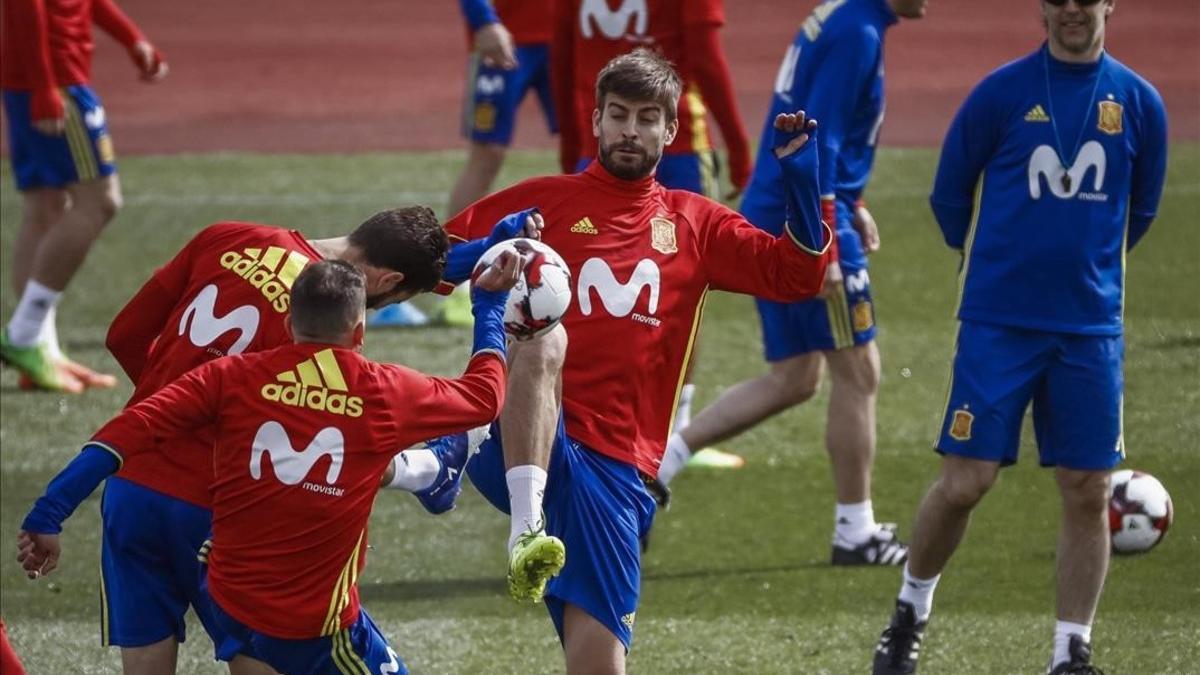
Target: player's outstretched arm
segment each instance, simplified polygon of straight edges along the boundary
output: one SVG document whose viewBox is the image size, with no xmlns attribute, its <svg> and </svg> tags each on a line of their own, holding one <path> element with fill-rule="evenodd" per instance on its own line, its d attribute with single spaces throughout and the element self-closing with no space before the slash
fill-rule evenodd
<svg viewBox="0 0 1200 675">
<path fill-rule="evenodd" d="M 18 539 L 18 559 L 29 578 L 36 579 L 54 569 L 59 558 L 58 536 L 65 521 L 87 497 L 91 495 L 103 480 L 117 471 L 120 466 L 120 458 L 115 452 L 99 444 L 89 443 L 49 484 L 44 495 L 38 499 L 22 523 Z"/>
<path fill-rule="evenodd" d="M 517 64 L 514 42 L 511 34 L 501 21 L 494 8 L 489 0 L 460 0 L 460 9 L 473 35 L 473 45 L 486 65 L 507 70 L 515 68 Z"/>
<path fill-rule="evenodd" d="M 125 47 L 143 81 L 154 82 L 162 79 L 167 75 L 168 67 L 164 56 L 152 43 L 148 41 L 131 19 L 111 0 L 94 0 L 92 7 L 92 17 L 94 22 Z"/>
<path fill-rule="evenodd" d="M 455 245 L 449 252 L 442 280 L 448 283 L 457 284 L 469 279 L 479 258 L 492 246 L 507 240 L 520 237 L 540 239 L 544 224 L 544 220 L 537 208 L 531 208 L 507 215 L 497 222 L 488 236 Z"/>
<path fill-rule="evenodd" d="M 818 177 L 818 155 L 816 147 L 817 120 L 807 119 L 803 110 L 795 113 L 781 113 L 775 118 L 772 146 L 781 167 L 787 206 L 786 232 L 796 245 L 806 252 L 815 255 L 823 255 L 833 240 L 833 231 L 822 222 Z"/>
</svg>

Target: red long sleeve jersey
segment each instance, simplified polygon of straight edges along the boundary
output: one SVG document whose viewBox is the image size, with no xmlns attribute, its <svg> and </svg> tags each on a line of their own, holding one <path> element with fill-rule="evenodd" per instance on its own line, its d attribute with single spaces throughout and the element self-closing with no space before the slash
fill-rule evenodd
<svg viewBox="0 0 1200 675">
<path fill-rule="evenodd" d="M 368 520 L 380 479 L 396 451 L 425 439 L 458 432 L 494 421 L 502 404 L 505 378 L 503 360 L 492 351 L 475 355 L 461 379 L 429 377 L 400 366 L 372 363 L 350 349 L 314 344 L 299 344 L 208 362 L 118 415 L 92 438 L 128 460 L 147 452 L 173 453 L 173 440 L 201 429 L 213 429 L 217 439 L 210 460 L 215 466 L 212 546 L 207 555 L 209 589 L 216 602 L 239 622 L 267 635 L 285 639 L 306 639 L 333 634 L 357 621 L 359 604 L 356 582 L 365 563 Z"/>
<path fill-rule="evenodd" d="M 143 37 L 136 26 L 109 0 L 3 0 L 3 30 L 0 51 L 0 88 L 37 91 L 85 83 L 90 80 L 92 54 L 94 49 L 92 23 L 97 24 L 128 49 Z"/>
<path fill-rule="evenodd" d="M 591 158 L 597 154 L 597 142 L 591 131 L 591 118 L 595 103 L 595 88 L 598 73 L 611 59 L 641 46 L 652 47 L 673 63 L 683 81 L 684 89 L 678 107 L 679 130 L 676 139 L 665 151 L 672 154 L 687 154 L 710 150 L 712 143 L 706 120 L 705 102 L 732 101 L 732 94 L 721 95 L 717 92 L 704 92 L 703 100 L 695 76 L 695 60 L 720 58 L 719 54 L 693 52 L 687 45 L 689 34 L 724 25 L 722 0 L 646 0 L 642 2 L 621 2 L 615 11 L 608 0 L 558 0 L 554 38 L 556 99 L 563 124 L 567 129 L 565 136 L 576 135 L 582 157 Z M 573 120 L 562 119 L 572 114 Z"/>
<path fill-rule="evenodd" d="M 583 173 L 531 179 L 474 203 L 446 225 L 452 236 L 466 240 L 481 237 L 506 213 L 537 206 L 547 222 L 541 238 L 565 259 L 575 284 L 574 297 L 563 320 L 569 343 L 563 374 L 563 404 L 568 434 L 599 453 L 633 465 L 647 475 L 656 476 L 706 293 L 710 288 L 751 294 L 778 301 L 796 301 L 814 296 L 823 280 L 826 258 L 805 253 L 785 234 L 778 239 L 748 223 L 742 216 L 720 204 L 690 192 L 665 189 L 650 177 L 639 181 L 620 181 L 594 161 Z"/>
<path fill-rule="evenodd" d="M 322 258 L 297 231 L 250 223 L 226 222 L 213 225 L 199 232 L 172 260 L 159 269 L 119 313 L 109 328 L 106 345 L 136 385 L 130 406 L 152 394 L 195 367 L 221 356 L 264 350 L 292 343 L 287 326 L 291 283 L 310 261 Z M 118 476 L 165 494 L 206 508 L 210 506 L 209 486 L 212 482 L 211 446 L 214 440 L 209 429 L 170 440 L 171 452 L 141 454 L 125 462 Z"/>
</svg>

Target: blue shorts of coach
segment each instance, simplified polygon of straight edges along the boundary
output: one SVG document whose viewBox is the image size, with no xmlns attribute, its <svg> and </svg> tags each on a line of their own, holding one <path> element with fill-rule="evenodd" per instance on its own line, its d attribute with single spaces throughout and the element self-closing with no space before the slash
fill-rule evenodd
<svg viewBox="0 0 1200 675">
<path fill-rule="evenodd" d="M 1122 435 L 1123 337 L 1082 335 L 1039 331 L 965 320 L 960 325 L 947 404 L 936 448 L 938 452 L 1010 465 L 1017 460 L 1023 418 L 1031 403 L 1040 464 L 1076 470 L 1108 470 L 1119 464 L 1125 455 Z"/>
</svg>

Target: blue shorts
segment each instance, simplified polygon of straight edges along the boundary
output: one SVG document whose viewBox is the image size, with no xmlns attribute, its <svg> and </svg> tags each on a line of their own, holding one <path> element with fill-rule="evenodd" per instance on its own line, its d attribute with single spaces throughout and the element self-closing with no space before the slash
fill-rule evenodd
<svg viewBox="0 0 1200 675">
<path fill-rule="evenodd" d="M 718 178 L 719 172 L 716 152 L 710 151 L 686 154 L 663 154 L 655 173 L 656 181 L 668 189 L 685 190 L 716 199 L 718 195 Z M 575 171 L 580 173 L 593 161 L 592 157 L 580 158 Z"/>
<path fill-rule="evenodd" d="M 301 640 L 276 638 L 253 630 L 229 615 L 214 602 L 214 612 L 225 637 L 217 646 L 217 659 L 229 662 L 240 654 L 262 661 L 281 673 L 289 675 L 407 675 L 407 668 L 365 610 L 360 608 L 359 616 L 355 623 L 333 635 Z"/>
<path fill-rule="evenodd" d="M 1041 465 L 1080 470 L 1108 470 L 1120 463 L 1125 455 L 1122 434 L 1123 336 L 1092 336 L 1036 331 L 963 320 L 960 324 L 945 414 L 935 449 L 939 452 L 1010 465 L 1017 459 L 1023 417 L 1032 400 L 1034 426 Z"/>
<path fill-rule="evenodd" d="M 844 279 L 842 287 L 827 298 L 791 303 L 782 303 L 759 299 L 755 300 L 762 325 L 765 359 L 774 362 L 810 352 L 844 349 L 868 343 L 874 339 L 877 331 L 866 258 L 859 235 L 849 224 L 851 213 L 848 206 L 838 201 L 838 228 L 839 262 Z M 782 233 L 783 223 L 777 216 L 766 216 L 768 209 L 757 209 L 749 199 L 742 206 L 742 212 L 752 224 L 777 236 Z"/>
<path fill-rule="evenodd" d="M 575 605 L 607 627 L 628 649 L 631 641 L 640 592 L 640 539 L 650 530 L 656 507 L 635 467 L 596 453 L 567 437 L 561 415 L 552 451 L 543 506 L 547 533 L 559 537 L 566 546 L 566 563 L 561 573 L 547 584 L 546 603 L 561 640 L 563 633 L 563 617 L 566 603 Z M 494 424 L 491 435 L 466 469 L 473 483 L 492 504 L 505 513 L 510 512 L 499 426 Z"/>
<path fill-rule="evenodd" d="M 507 145 L 512 141 L 519 105 L 531 88 L 536 92 L 551 133 L 558 133 L 550 83 L 548 45 L 517 46 L 516 53 L 518 66 L 511 71 L 484 65 L 477 54 L 472 56 L 468 70 L 463 125 L 464 135 L 474 142 Z"/>
<path fill-rule="evenodd" d="M 211 531 L 211 511 L 118 477 L 109 477 L 101 501 L 103 525 L 101 560 L 101 616 L 102 644 L 123 647 L 142 647 L 173 636 L 181 643 L 185 638 L 185 612 L 192 606 L 204 627 L 214 641 L 219 637 L 210 602 L 200 591 L 201 567 L 196 555 Z"/>
<path fill-rule="evenodd" d="M 18 189 L 22 191 L 41 188 L 62 188 L 74 183 L 89 182 L 111 175 L 116 171 L 115 156 L 104 109 L 99 98 L 91 88 L 85 85 L 74 85 L 60 90 L 64 103 L 66 132 L 60 136 L 46 135 L 36 130 L 32 123 L 30 105 L 31 93 L 27 91 L 5 90 L 3 94 L 4 108 L 8 121 L 11 161 Z"/>
</svg>

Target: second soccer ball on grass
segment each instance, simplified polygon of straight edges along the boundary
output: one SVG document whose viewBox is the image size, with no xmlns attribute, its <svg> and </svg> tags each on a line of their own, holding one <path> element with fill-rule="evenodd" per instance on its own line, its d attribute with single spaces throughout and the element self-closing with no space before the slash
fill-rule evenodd
<svg viewBox="0 0 1200 675">
<path fill-rule="evenodd" d="M 504 316 L 505 331 L 517 340 L 528 340 L 547 332 L 560 322 L 571 302 L 571 273 L 561 256 L 546 244 L 533 239 L 519 238 L 499 243 L 486 251 L 479 260 L 473 273 L 473 277 L 479 274 L 504 251 L 511 251 L 525 258 L 526 264 L 521 278 L 510 292 Z"/>
</svg>

